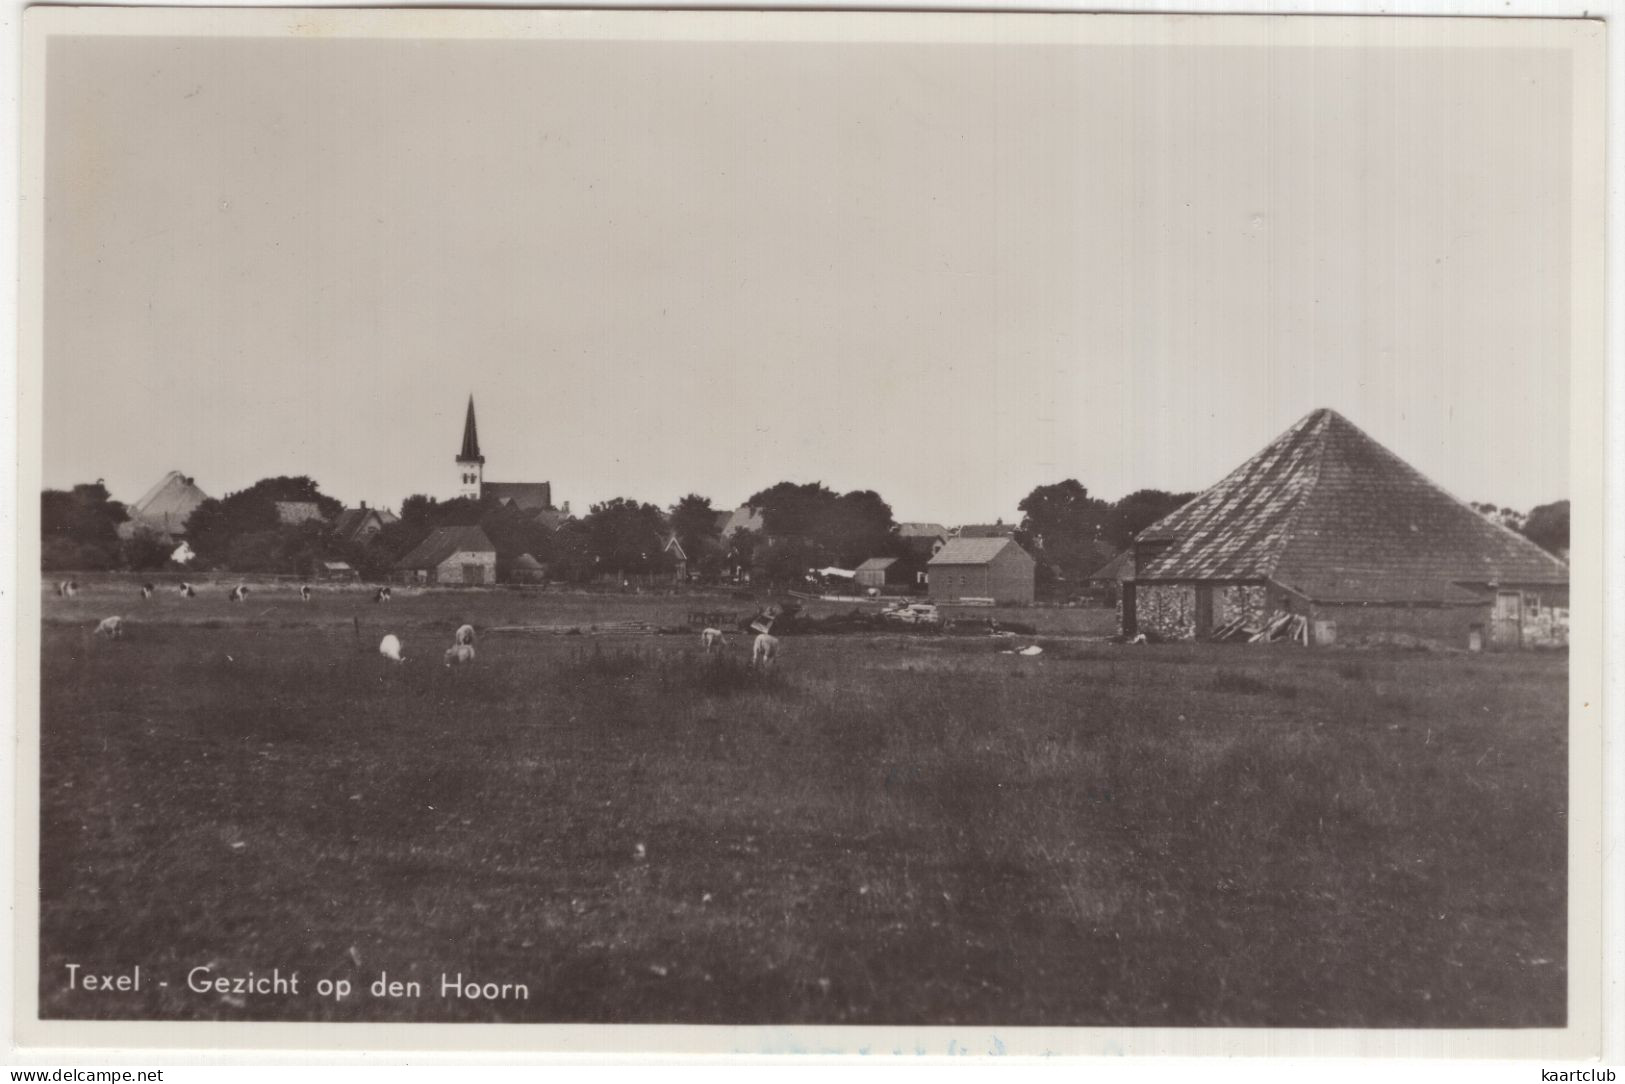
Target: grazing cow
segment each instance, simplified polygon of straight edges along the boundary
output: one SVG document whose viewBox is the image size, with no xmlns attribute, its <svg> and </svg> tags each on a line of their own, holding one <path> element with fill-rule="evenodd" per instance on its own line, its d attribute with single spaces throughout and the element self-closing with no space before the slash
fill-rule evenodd
<svg viewBox="0 0 1625 1084">
<path fill-rule="evenodd" d="M 380 643 L 379 650 L 380 654 L 389 659 L 398 663 L 405 662 L 402 653 L 402 642 L 393 634 L 386 634 Z"/>
<path fill-rule="evenodd" d="M 701 642 L 705 653 L 710 654 L 715 650 L 722 648 L 725 644 L 723 633 L 720 629 L 713 627 L 706 627 L 701 634 Z"/>
<path fill-rule="evenodd" d="M 230 594 L 230 601 L 235 602 L 241 602 L 245 601 L 249 593 L 249 588 L 243 585 L 239 585 L 234 588 Z"/>
<path fill-rule="evenodd" d="M 311 598 L 311 591 L 309 585 L 301 585 L 299 589 L 300 598 L 302 602 L 309 602 Z"/>
<path fill-rule="evenodd" d="M 776 661 L 778 651 L 779 639 L 767 633 L 761 633 L 756 637 L 753 649 L 752 664 L 757 666 L 768 667 Z"/>
<path fill-rule="evenodd" d="M 386 585 L 378 588 L 374 599 L 375 603 L 382 603 L 392 601 L 392 592 L 390 587 Z"/>
<path fill-rule="evenodd" d="M 447 649 L 445 653 L 445 665 L 449 667 L 455 665 L 462 665 L 472 663 L 475 658 L 475 650 L 471 643 L 458 643 Z"/>
<path fill-rule="evenodd" d="M 151 583 L 146 583 L 140 589 L 141 595 L 144 600 L 149 600 L 154 596 L 155 586 Z"/>
<path fill-rule="evenodd" d="M 188 582 L 182 582 L 177 589 L 182 596 L 187 598 L 191 598 L 195 597 L 195 588 Z"/>
<path fill-rule="evenodd" d="M 101 620 L 94 631 L 94 635 L 100 636 L 104 635 L 111 639 L 118 639 L 123 637 L 123 622 L 121 616 L 111 616 Z"/>
<path fill-rule="evenodd" d="M 72 599 L 77 594 L 78 588 L 77 582 L 73 580 L 69 580 L 60 582 L 57 587 L 57 591 L 60 596 Z"/>
</svg>

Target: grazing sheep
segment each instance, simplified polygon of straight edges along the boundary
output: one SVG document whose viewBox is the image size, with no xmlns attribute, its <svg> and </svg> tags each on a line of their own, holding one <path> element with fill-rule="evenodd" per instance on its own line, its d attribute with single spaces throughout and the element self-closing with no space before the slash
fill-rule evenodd
<svg viewBox="0 0 1625 1084">
<path fill-rule="evenodd" d="M 701 643 L 706 654 L 710 654 L 715 650 L 726 645 L 722 630 L 712 627 L 706 627 L 701 634 Z"/>
<path fill-rule="evenodd" d="M 767 633 L 761 633 L 756 637 L 753 648 L 752 665 L 758 665 L 764 668 L 773 664 L 777 659 L 779 639 Z"/>
<path fill-rule="evenodd" d="M 473 662 L 475 658 L 475 650 L 471 643 L 458 643 L 447 649 L 445 653 L 445 665 L 448 666 L 468 664 Z"/>
<path fill-rule="evenodd" d="M 403 645 L 395 634 L 386 634 L 380 643 L 379 650 L 380 654 L 389 659 L 398 663 L 405 662 L 402 653 Z"/>
<path fill-rule="evenodd" d="M 141 595 L 144 600 L 149 600 L 153 597 L 155 590 L 155 585 L 151 583 L 146 583 L 140 588 Z"/>
<path fill-rule="evenodd" d="M 311 598 L 311 591 L 309 585 L 301 585 L 299 589 L 300 598 L 302 602 L 309 602 Z"/>
<path fill-rule="evenodd" d="M 246 585 L 239 585 L 234 588 L 230 594 L 230 601 L 235 602 L 245 602 L 250 590 Z"/>
<path fill-rule="evenodd" d="M 101 636 L 105 635 L 111 639 L 118 639 L 123 637 L 123 622 L 121 616 L 111 616 L 101 620 L 94 631 L 94 635 Z"/>
<path fill-rule="evenodd" d="M 454 646 L 466 645 L 471 646 L 475 643 L 475 631 L 472 625 L 468 624 L 464 624 L 456 630 L 454 637 Z"/>
</svg>

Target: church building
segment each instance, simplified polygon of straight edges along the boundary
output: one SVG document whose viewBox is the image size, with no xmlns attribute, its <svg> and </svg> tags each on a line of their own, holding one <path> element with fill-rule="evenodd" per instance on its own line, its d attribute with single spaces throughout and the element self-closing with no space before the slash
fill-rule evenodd
<svg viewBox="0 0 1625 1084">
<path fill-rule="evenodd" d="M 495 497 L 498 502 L 526 512 L 553 511 L 550 482 L 486 482 L 483 476 L 485 458 L 480 452 L 474 403 L 470 394 L 461 449 L 456 458 L 458 477 L 457 497 L 464 497 L 479 501 L 488 496 Z"/>
</svg>

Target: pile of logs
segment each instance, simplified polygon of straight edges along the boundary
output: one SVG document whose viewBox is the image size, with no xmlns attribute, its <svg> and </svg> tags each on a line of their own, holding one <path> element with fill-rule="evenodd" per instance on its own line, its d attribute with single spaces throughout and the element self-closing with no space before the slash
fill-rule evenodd
<svg viewBox="0 0 1625 1084">
<path fill-rule="evenodd" d="M 1275 611 L 1268 620 L 1261 624 L 1251 622 L 1245 617 L 1237 618 L 1221 626 L 1211 634 L 1210 639 L 1216 641 L 1244 641 L 1250 643 L 1275 642 L 1291 642 L 1308 646 L 1308 620 L 1305 616 Z"/>
</svg>

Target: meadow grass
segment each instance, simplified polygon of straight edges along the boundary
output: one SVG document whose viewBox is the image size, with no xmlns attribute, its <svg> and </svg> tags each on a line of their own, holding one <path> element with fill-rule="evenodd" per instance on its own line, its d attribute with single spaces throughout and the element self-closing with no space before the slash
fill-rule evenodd
<svg viewBox="0 0 1625 1084">
<path fill-rule="evenodd" d="M 198 600 L 137 609 L 125 642 L 94 642 L 86 622 L 108 599 L 47 600 L 42 649 L 41 1008 L 47 1017 L 905 1024 L 1550 1027 L 1565 1020 L 1566 656 L 1550 654 L 1464 656 L 1214 645 L 1121 646 L 1050 634 L 1036 659 L 1001 654 L 998 640 L 894 634 L 785 638 L 781 666 L 763 675 L 747 665 L 748 637 L 707 658 L 693 637 L 481 635 L 474 666 L 448 670 L 439 659 L 457 623 L 522 624 L 535 616 L 499 593 L 432 593 L 391 604 Z M 380 973 L 425 984 L 421 1000 L 247 998 L 188 993 L 183 975 L 197 965 L 368 982 Z M 66 962 L 112 968 L 138 963 L 171 986 L 106 997 L 66 991 Z M 440 972 L 529 985 L 529 1000 L 472 1003 L 438 997 Z M 681 599 L 579 603 L 657 621 L 695 606 Z M 375 654 L 383 630 L 401 634 L 409 662 L 397 667 Z"/>
</svg>

